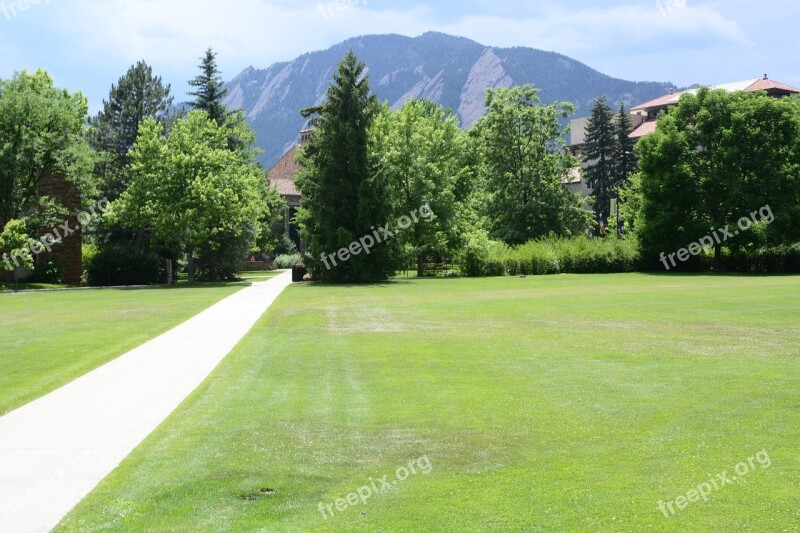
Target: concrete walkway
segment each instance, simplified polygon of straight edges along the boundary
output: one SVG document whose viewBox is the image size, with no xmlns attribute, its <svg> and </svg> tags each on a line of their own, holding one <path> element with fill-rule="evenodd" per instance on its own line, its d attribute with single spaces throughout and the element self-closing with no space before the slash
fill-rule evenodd
<svg viewBox="0 0 800 533">
<path fill-rule="evenodd" d="M 291 272 L 286 272 L 270 280 L 254 284 L 221 301 L 181 325 L 61 388 L 0 418 L 0 533 L 48 532 L 147 436 L 200 384 L 244 336 L 291 281 Z"/>
</svg>

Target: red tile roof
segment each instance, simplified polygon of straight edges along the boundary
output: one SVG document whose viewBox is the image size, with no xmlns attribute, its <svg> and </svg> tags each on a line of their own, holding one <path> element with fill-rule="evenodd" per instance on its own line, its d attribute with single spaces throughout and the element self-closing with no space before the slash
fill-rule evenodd
<svg viewBox="0 0 800 533">
<path fill-rule="evenodd" d="M 764 90 L 768 91 L 773 90 L 777 90 L 795 93 L 800 93 L 800 88 L 793 87 L 782 83 L 767 79 L 761 79 L 746 89 L 747 91 L 752 92 L 760 90 Z"/>
<path fill-rule="evenodd" d="M 793 87 L 785 84 L 764 78 L 755 80 L 747 80 L 739 82 L 710 86 L 711 89 L 722 89 L 731 92 L 739 90 L 744 90 L 750 92 L 754 92 L 759 90 L 772 91 L 782 91 L 792 93 L 800 93 L 800 88 Z M 645 110 L 677 104 L 681 95 L 685 92 L 695 93 L 698 89 L 691 89 L 688 91 L 678 92 L 660 97 L 632 108 L 632 112 Z"/>
<path fill-rule="evenodd" d="M 657 121 L 653 120 L 654 121 L 648 121 L 643 123 L 632 132 L 629 136 L 632 139 L 638 139 L 652 133 L 656 130 Z"/>
<path fill-rule="evenodd" d="M 675 92 L 652 100 L 631 108 L 632 112 L 649 109 L 650 108 L 663 107 L 671 105 L 677 103 L 680 96 L 683 92 Z"/>
</svg>

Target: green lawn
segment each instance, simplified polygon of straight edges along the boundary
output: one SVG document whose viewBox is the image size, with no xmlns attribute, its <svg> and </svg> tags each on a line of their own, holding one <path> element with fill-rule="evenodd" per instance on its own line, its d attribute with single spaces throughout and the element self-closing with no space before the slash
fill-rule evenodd
<svg viewBox="0 0 800 533">
<path fill-rule="evenodd" d="M 0 294 L 0 416 L 55 389 L 183 322 L 219 300 L 241 289 L 243 285 L 226 285 L 130 290 L 91 290 Z"/>
<path fill-rule="evenodd" d="M 194 394 L 61 523 L 60 531 L 568 531 L 797 531 L 800 518 L 800 277 L 627 275 L 401 281 L 371 287 L 290 286 L 249 335 Z M 735 466 L 762 451 L 745 476 L 717 490 L 667 517 L 658 508 L 659 499 L 670 503 L 720 473 L 731 479 Z M 344 498 L 386 475 L 392 488 L 345 509 Z M 415 459 L 416 474 L 397 482 L 398 469 Z M 318 504 L 332 504 L 333 518 L 323 518 Z"/>
</svg>

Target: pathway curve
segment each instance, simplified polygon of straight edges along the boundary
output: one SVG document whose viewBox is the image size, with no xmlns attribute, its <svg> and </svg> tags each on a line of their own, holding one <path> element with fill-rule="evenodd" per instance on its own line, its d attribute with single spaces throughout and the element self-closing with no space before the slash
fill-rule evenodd
<svg viewBox="0 0 800 533">
<path fill-rule="evenodd" d="M 0 418 L 0 532 L 9 533 L 45 532 L 50 530 L 178 406 L 211 372 L 245 335 L 291 281 L 291 272 L 286 272 L 267 281 L 256 283 L 221 301 L 173 329 L 55 391 Z"/>
</svg>

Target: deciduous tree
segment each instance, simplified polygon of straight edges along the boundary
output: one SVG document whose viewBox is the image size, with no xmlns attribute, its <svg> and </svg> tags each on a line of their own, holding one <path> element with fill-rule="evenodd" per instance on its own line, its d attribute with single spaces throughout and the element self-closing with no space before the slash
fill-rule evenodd
<svg viewBox="0 0 800 533">
<path fill-rule="evenodd" d="M 522 244 L 532 239 L 550 234 L 565 235 L 583 234 L 587 225 L 587 218 L 580 199 L 568 191 L 564 184 L 577 163 L 566 148 L 565 133 L 559 120 L 567 118 L 573 107 L 570 103 L 557 103 L 545 106 L 538 97 L 539 90 L 528 84 L 508 89 L 489 89 L 486 100 L 487 115 L 478 122 L 473 130 L 480 157 L 480 174 L 488 192 L 487 207 L 492 236 L 511 244 Z"/>
</svg>

